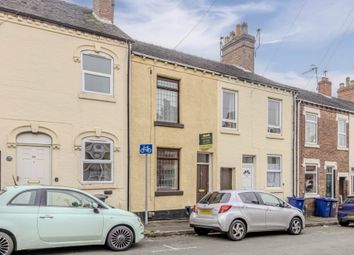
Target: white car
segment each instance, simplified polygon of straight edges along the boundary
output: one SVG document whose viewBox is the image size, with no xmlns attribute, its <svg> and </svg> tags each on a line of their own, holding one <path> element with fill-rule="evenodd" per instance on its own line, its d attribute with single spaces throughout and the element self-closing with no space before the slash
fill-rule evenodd
<svg viewBox="0 0 354 255">
<path fill-rule="evenodd" d="M 305 219 L 302 211 L 292 206 L 270 193 L 259 191 L 249 191 L 242 190 L 238 191 L 224 191 L 209 193 L 198 202 L 193 208 L 190 218 L 190 226 L 194 228 L 195 232 L 199 235 L 206 235 L 211 231 L 225 232 L 231 240 L 239 241 L 245 237 L 246 233 L 255 232 L 283 230 L 295 235 L 299 235 L 305 227 Z"/>
</svg>

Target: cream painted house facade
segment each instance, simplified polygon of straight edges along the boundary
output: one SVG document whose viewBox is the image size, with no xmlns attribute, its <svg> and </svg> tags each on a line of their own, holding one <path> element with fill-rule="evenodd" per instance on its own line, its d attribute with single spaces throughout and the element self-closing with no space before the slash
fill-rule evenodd
<svg viewBox="0 0 354 255">
<path fill-rule="evenodd" d="M 154 219 L 186 217 L 186 207 L 192 206 L 207 192 L 223 189 L 256 189 L 270 191 L 282 198 L 293 195 L 293 116 L 294 94 L 289 88 L 269 83 L 270 81 L 258 76 L 253 76 L 253 81 L 245 80 L 250 74 L 236 67 L 200 58 L 142 42 L 136 42 L 133 46 L 131 104 L 131 161 L 130 198 L 132 211 L 143 215 L 145 203 L 145 158 L 139 154 L 139 144 L 152 143 L 154 147 L 153 153 L 149 158 L 148 195 L 149 216 Z M 212 143 L 206 146 L 201 144 L 200 135 L 211 137 Z M 252 172 L 252 181 L 246 180 L 246 172 Z"/>
<path fill-rule="evenodd" d="M 216 189 L 255 189 L 271 192 L 284 199 L 293 195 L 293 107 L 294 98 L 290 90 L 271 88 L 238 80 L 230 79 L 228 80 L 219 80 L 218 85 L 218 142 L 217 146 L 218 156 L 218 167 L 220 180 Z M 228 117 L 226 113 L 235 111 L 233 118 Z M 230 98 L 233 103 L 230 104 Z"/>
<path fill-rule="evenodd" d="M 20 184 L 34 183 L 75 187 L 97 194 L 108 194 L 108 203 L 120 208 L 127 208 L 127 122 L 128 116 L 127 101 L 129 46 L 130 38 L 112 24 L 100 23 L 88 9 L 61 1 L 51 1 L 48 9 L 48 1 L 36 1 L 37 7 L 32 9 L 31 3 L 24 4 L 17 1 L 0 1 L 0 51 L 1 55 L 0 70 L 0 109 L 1 187 L 13 185 L 15 181 Z M 56 13 L 44 13 L 43 10 L 55 9 Z M 80 27 L 80 22 L 85 21 L 85 27 Z"/>
</svg>

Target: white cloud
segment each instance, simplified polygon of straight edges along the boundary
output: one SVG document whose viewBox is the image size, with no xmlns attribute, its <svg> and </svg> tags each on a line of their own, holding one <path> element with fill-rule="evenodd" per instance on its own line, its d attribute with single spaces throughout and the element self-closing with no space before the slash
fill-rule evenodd
<svg viewBox="0 0 354 255">
<path fill-rule="evenodd" d="M 180 50 L 213 59 L 218 59 L 219 53 L 219 38 L 234 29 L 236 24 L 240 22 L 244 15 L 250 13 L 269 12 L 274 10 L 274 5 L 268 2 L 226 5 L 215 4 L 205 16 L 205 11 L 210 7 L 211 0 L 201 0 L 192 2 L 188 1 L 156 0 L 137 0 L 133 1 L 127 0 L 120 1 L 131 11 L 120 12 L 118 5 L 115 16 L 117 25 L 130 34 L 133 38 L 144 41 L 171 48 L 174 48 L 179 41 L 187 35 L 191 28 L 200 22 L 193 32 L 188 36 L 178 48 Z"/>
</svg>

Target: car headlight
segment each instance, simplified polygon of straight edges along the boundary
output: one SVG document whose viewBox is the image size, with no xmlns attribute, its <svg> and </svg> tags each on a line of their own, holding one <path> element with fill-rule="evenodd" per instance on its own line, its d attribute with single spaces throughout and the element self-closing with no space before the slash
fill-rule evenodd
<svg viewBox="0 0 354 255">
<path fill-rule="evenodd" d="M 141 218 L 139 217 L 137 217 L 137 221 L 141 224 L 142 224 Z"/>
</svg>

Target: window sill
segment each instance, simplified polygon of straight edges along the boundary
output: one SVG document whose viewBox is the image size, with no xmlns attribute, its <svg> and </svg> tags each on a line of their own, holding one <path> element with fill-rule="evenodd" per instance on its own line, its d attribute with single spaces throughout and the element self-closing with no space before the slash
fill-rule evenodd
<svg viewBox="0 0 354 255">
<path fill-rule="evenodd" d="M 183 191 L 156 191 L 155 194 L 155 196 L 181 196 L 183 195 Z"/>
<path fill-rule="evenodd" d="M 266 191 L 273 193 L 283 193 L 283 189 L 280 187 L 266 187 Z"/>
<path fill-rule="evenodd" d="M 240 132 L 239 131 L 235 129 L 225 128 L 221 128 L 220 133 L 223 134 L 238 135 L 240 135 Z"/>
<path fill-rule="evenodd" d="M 271 139 L 283 140 L 285 139 L 281 134 L 277 134 L 269 133 L 266 135 L 266 138 Z"/>
<path fill-rule="evenodd" d="M 178 123 L 163 122 L 159 121 L 155 121 L 154 124 L 156 126 L 166 127 L 173 128 L 184 128 L 184 124 Z"/>
<path fill-rule="evenodd" d="M 111 96 L 100 95 L 91 93 L 80 92 L 78 97 L 81 99 L 91 100 L 100 101 L 106 102 L 115 103 L 117 102 L 116 98 L 115 98 Z"/>
<path fill-rule="evenodd" d="M 319 194 L 311 193 L 305 193 L 304 198 L 317 198 L 321 196 Z"/>
<path fill-rule="evenodd" d="M 337 150 L 346 151 L 350 150 L 349 149 L 345 147 L 337 147 Z"/>
<path fill-rule="evenodd" d="M 316 144 L 305 144 L 304 147 L 311 148 L 320 148 L 320 145 Z"/>
</svg>

